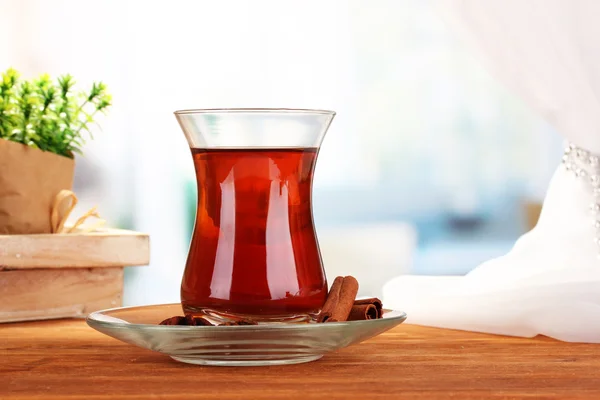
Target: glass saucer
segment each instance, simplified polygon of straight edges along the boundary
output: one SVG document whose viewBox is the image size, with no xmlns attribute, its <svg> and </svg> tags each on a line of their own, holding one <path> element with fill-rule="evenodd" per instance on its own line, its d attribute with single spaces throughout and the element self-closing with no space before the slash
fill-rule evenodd
<svg viewBox="0 0 600 400">
<path fill-rule="evenodd" d="M 105 334 L 125 342 L 141 347 L 166 354 L 179 362 L 203 365 L 240 366 L 258 366 L 302 363 L 317 360 L 327 353 L 368 339 L 384 332 L 403 322 L 407 315 L 401 311 L 384 310 L 383 318 L 374 320 L 326 323 L 272 323 L 242 326 L 175 326 L 157 325 L 163 320 L 176 315 L 183 315 L 180 303 L 148 306 L 116 308 L 92 313 L 87 317 L 87 323 L 93 328 Z"/>
</svg>

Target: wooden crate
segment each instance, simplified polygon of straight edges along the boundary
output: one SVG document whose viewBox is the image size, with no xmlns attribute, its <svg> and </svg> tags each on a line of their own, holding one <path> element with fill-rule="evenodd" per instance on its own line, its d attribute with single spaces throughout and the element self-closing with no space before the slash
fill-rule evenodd
<svg viewBox="0 0 600 400">
<path fill-rule="evenodd" d="M 71 317 L 85 317 L 88 313 L 101 309 L 121 306 L 123 286 L 123 270 L 125 266 L 134 266 L 147 265 L 149 261 L 149 235 L 123 230 L 107 229 L 83 234 L 0 235 L 0 322 L 7 322 Z"/>
</svg>

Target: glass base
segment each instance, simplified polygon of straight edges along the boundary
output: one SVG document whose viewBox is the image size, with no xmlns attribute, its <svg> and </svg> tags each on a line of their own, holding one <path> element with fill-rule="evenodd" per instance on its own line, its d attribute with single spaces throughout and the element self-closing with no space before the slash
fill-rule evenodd
<svg viewBox="0 0 600 400">
<path fill-rule="evenodd" d="M 302 313 L 294 314 L 276 315 L 254 314 L 244 314 L 232 313 L 206 308 L 200 308 L 184 307 L 184 311 L 186 315 L 192 315 L 196 317 L 201 317 L 206 319 L 215 325 L 218 325 L 230 322 L 236 322 L 242 320 L 250 320 L 260 324 L 267 323 L 306 323 L 316 321 L 317 314 Z"/>
<path fill-rule="evenodd" d="M 300 356 L 294 355 L 277 355 L 276 358 L 272 358 L 266 353 L 263 358 L 257 355 L 247 356 L 248 358 L 238 355 L 229 357 L 226 355 L 219 356 L 212 358 L 209 356 L 196 357 L 190 356 L 181 357 L 177 356 L 171 356 L 171 358 L 177 361 L 190 364 L 214 366 L 263 366 L 284 365 L 305 363 L 317 360 L 321 358 L 322 354 L 312 355 L 304 355 Z"/>
</svg>

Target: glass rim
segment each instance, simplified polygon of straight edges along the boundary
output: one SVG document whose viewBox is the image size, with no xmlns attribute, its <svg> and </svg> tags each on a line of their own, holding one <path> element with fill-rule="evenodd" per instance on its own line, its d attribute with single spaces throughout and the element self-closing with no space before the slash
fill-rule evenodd
<svg viewBox="0 0 600 400">
<path fill-rule="evenodd" d="M 317 114 L 335 116 L 337 112 L 330 110 L 321 109 L 281 108 L 213 108 L 211 109 L 188 109 L 178 110 L 173 113 L 176 115 L 211 114 L 241 114 L 245 113 L 254 114 L 307 114 L 312 115 Z"/>
</svg>

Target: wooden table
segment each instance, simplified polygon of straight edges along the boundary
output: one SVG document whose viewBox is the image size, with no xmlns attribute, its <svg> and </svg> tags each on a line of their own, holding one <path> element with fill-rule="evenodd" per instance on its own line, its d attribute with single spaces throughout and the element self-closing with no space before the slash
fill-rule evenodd
<svg viewBox="0 0 600 400">
<path fill-rule="evenodd" d="M 67 399 L 77 398 L 96 399 L 116 398 L 135 399 L 179 399 L 195 397 L 209 399 L 391 399 L 404 398 L 427 399 L 449 398 L 460 399 L 508 399 L 523 398 L 600 399 L 600 345 L 562 343 L 547 338 L 521 339 L 403 325 L 376 338 L 328 355 L 316 362 L 289 366 L 265 367 L 202 367 L 178 363 L 163 355 L 122 343 L 93 330 L 80 320 L 50 321 L 0 325 L 0 399 L 32 398 Z"/>
</svg>

